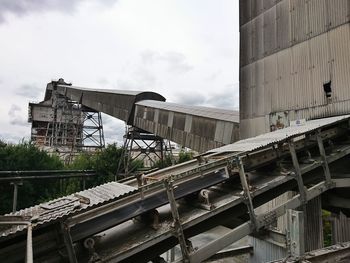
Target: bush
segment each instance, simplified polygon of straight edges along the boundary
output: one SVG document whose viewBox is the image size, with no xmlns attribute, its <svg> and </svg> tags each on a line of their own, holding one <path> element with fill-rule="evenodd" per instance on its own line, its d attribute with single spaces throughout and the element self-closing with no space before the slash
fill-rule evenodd
<svg viewBox="0 0 350 263">
<path fill-rule="evenodd" d="M 31 143 L 23 141 L 16 145 L 12 144 L 8 144 L 0 140 L 0 170 L 3 171 L 39 170 L 52 170 L 63 169 L 64 166 L 57 156 L 50 156 L 45 152 L 38 149 Z M 17 209 L 24 208 L 40 202 L 44 200 L 48 200 L 60 194 L 59 183 L 55 180 L 35 180 L 37 181 L 24 182 L 23 185 L 18 188 L 18 202 Z M 11 211 L 12 209 L 13 187 L 6 183 L 0 185 L 0 215 Z"/>
</svg>

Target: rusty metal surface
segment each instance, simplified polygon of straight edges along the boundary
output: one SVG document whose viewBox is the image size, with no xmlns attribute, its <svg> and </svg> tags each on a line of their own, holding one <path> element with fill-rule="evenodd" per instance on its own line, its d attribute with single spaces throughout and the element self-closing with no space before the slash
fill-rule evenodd
<svg viewBox="0 0 350 263">
<path fill-rule="evenodd" d="M 308 121 L 303 125 L 297 126 L 292 126 L 282 129 L 267 133 L 251 138 L 239 141 L 235 143 L 211 150 L 210 152 L 248 152 L 252 151 L 275 144 L 280 143 L 287 140 L 292 137 L 295 137 L 302 134 L 316 130 L 321 127 L 325 127 L 350 118 L 350 115 L 345 115 L 341 116 L 333 117 L 321 119 Z"/>
<path fill-rule="evenodd" d="M 26 218 L 30 218 L 34 230 L 38 226 L 51 223 L 57 220 L 77 212 L 81 212 L 96 205 L 102 205 L 103 203 L 117 199 L 134 192 L 136 189 L 133 187 L 115 182 L 111 182 L 86 190 L 60 198 L 12 213 L 5 215 L 8 216 L 21 216 Z M 17 225 L 0 231 L 0 238 L 8 236 L 17 233 L 26 229 L 26 225 Z"/>
</svg>

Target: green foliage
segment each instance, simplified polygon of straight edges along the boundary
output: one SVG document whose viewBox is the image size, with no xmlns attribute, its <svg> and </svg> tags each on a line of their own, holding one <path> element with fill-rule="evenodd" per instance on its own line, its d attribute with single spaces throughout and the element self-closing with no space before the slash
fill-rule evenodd
<svg viewBox="0 0 350 263">
<path fill-rule="evenodd" d="M 330 219 L 331 214 L 329 211 L 323 210 L 322 211 L 323 228 L 324 240 L 324 246 L 327 247 L 332 245 L 332 234 L 331 223 L 329 219 Z"/>
<path fill-rule="evenodd" d="M 170 156 L 167 156 L 164 160 L 160 160 L 151 168 L 157 168 L 162 169 L 173 165 L 176 164 L 182 163 L 190 160 L 193 159 L 193 153 L 194 152 L 181 150 L 179 154 L 179 156 L 178 160 L 174 162 Z"/>
<path fill-rule="evenodd" d="M 189 151 L 187 151 L 181 150 L 179 154 L 179 158 L 178 163 L 182 163 L 190 160 L 193 159 L 193 152 Z"/>
<path fill-rule="evenodd" d="M 117 171 L 120 158 L 122 158 L 123 150 L 114 144 L 109 145 L 104 149 L 96 153 L 82 153 L 76 157 L 72 164 L 65 167 L 57 155 L 51 156 L 35 147 L 32 143 L 23 141 L 18 144 L 8 144 L 0 140 L 0 170 L 5 171 L 46 170 L 58 170 L 62 169 L 85 170 L 95 170 L 97 175 L 93 178 L 86 179 L 86 189 L 95 186 L 114 180 Z M 61 180 L 53 179 L 26 181 L 18 189 L 18 202 L 17 209 L 23 208 L 82 190 L 82 180 L 78 178 L 62 179 Z M 4 183 L 0 185 L 0 214 L 9 213 L 12 208 L 13 186 Z M 173 165 L 172 160 L 170 156 L 166 156 L 165 160 L 157 162 L 155 166 L 161 169 Z M 178 163 L 184 162 L 192 159 L 192 152 L 181 151 L 179 157 Z M 135 171 L 143 167 L 143 162 L 140 160 L 135 160 L 130 164 L 129 171 Z M 120 167 L 122 171 L 125 167 Z"/>
<path fill-rule="evenodd" d="M 151 169 L 156 168 L 162 169 L 173 165 L 172 158 L 170 156 L 166 156 L 164 160 L 159 160 L 151 167 L 153 168 Z"/>
<path fill-rule="evenodd" d="M 23 141 L 19 144 L 16 145 L 10 144 L 0 141 L 0 170 L 3 171 L 38 170 L 52 170 L 63 169 L 63 164 L 57 156 L 50 156 L 46 153 L 38 149 L 31 143 Z M 37 181 L 25 182 L 18 188 L 18 208 L 24 208 L 39 202 L 41 200 L 46 200 L 58 195 L 59 193 L 59 189 L 57 181 L 53 180 L 35 180 Z M 0 214 L 10 212 L 12 207 L 13 187 L 8 184 L 0 184 Z"/>
</svg>

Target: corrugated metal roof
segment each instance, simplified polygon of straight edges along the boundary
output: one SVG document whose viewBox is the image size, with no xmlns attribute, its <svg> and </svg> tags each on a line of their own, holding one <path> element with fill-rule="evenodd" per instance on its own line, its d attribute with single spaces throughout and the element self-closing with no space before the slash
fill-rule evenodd
<svg viewBox="0 0 350 263">
<path fill-rule="evenodd" d="M 100 205 L 106 202 L 114 200 L 136 191 L 136 188 L 115 182 L 111 182 L 90 189 L 79 192 L 41 204 L 8 214 L 8 216 L 19 216 L 31 218 L 33 228 L 34 227 L 53 222 L 56 220 L 77 212 L 81 212 L 96 205 Z M 0 231 L 0 238 L 25 230 L 27 226 L 22 225 L 18 226 L 13 226 Z"/>
<path fill-rule="evenodd" d="M 314 120 L 308 121 L 303 125 L 297 126 L 292 126 L 282 129 L 267 133 L 251 138 L 239 141 L 235 143 L 211 150 L 210 152 L 248 152 L 272 145 L 278 143 L 282 142 L 290 138 L 309 132 L 316 130 L 321 127 L 325 127 L 340 121 L 350 118 L 350 115 L 344 115 L 340 116 Z"/>
<path fill-rule="evenodd" d="M 223 109 L 206 107 L 185 105 L 174 103 L 165 102 L 148 100 L 144 100 L 136 103 L 137 105 L 154 108 L 164 110 L 176 112 L 193 115 L 203 117 L 219 120 L 234 122 L 239 123 L 239 112 L 237 111 Z"/>
<path fill-rule="evenodd" d="M 66 85 L 59 84 L 60 87 L 64 87 L 68 89 L 72 89 L 85 91 L 96 92 L 110 93 L 117 94 L 126 95 L 135 96 L 144 92 L 148 92 L 146 91 L 138 91 L 124 90 L 106 89 L 95 89 L 82 87 Z"/>
</svg>

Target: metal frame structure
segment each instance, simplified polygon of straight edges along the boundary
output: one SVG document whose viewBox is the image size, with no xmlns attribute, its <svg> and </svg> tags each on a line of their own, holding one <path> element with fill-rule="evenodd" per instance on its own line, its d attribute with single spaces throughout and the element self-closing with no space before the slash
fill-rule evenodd
<svg viewBox="0 0 350 263">
<path fill-rule="evenodd" d="M 39 170 L 37 171 L 0 171 L 0 183 L 10 183 L 14 188 L 13 192 L 12 213 L 16 212 L 17 208 L 18 191 L 18 187 L 23 185 L 23 182 L 28 181 L 34 180 L 57 179 L 61 180 L 68 178 L 82 178 L 82 189 L 85 190 L 86 179 L 96 175 L 96 172 L 91 170 L 63 170 L 65 171 L 59 170 Z"/>
<path fill-rule="evenodd" d="M 43 104 L 30 104 L 30 110 L 29 119 L 33 124 L 31 137 L 35 144 L 42 148 L 47 148 L 51 151 L 59 155 L 66 163 L 70 163 L 78 153 L 84 150 L 95 150 L 103 148 L 105 145 L 101 112 L 96 111 L 84 106 L 78 101 L 71 100 L 54 90 L 53 89 L 50 103 L 44 101 Z M 46 121 L 37 121 L 35 115 L 31 112 L 33 107 L 39 107 L 43 105 L 47 108 L 46 113 L 47 117 Z M 50 116 L 50 111 L 52 111 L 52 116 Z"/>
<path fill-rule="evenodd" d="M 116 176 L 115 180 L 128 177 L 133 173 L 135 173 L 135 167 L 132 167 L 132 161 L 137 160 L 141 161 L 145 164 L 147 160 L 150 165 L 149 167 L 144 167 L 150 169 L 156 165 L 158 161 L 164 161 L 167 156 L 172 158 L 172 150 L 170 145 L 170 141 L 168 141 L 160 137 L 155 135 L 132 126 L 126 125 L 126 132 L 124 136 L 124 142 L 122 156 L 119 160 Z"/>
<path fill-rule="evenodd" d="M 296 209 L 318 196 L 332 189 L 350 189 L 350 179 L 348 175 L 333 174 L 331 167 L 343 158 L 350 155 L 350 145 L 347 139 L 349 135 L 349 115 L 321 120 L 312 121 L 304 126 L 288 128 L 238 142 L 230 146 L 231 151 L 217 149 L 212 153 L 207 153 L 199 159 L 164 169 L 145 176 L 139 186 L 136 178 L 123 185 L 116 183 L 120 189 L 125 189 L 123 193 L 104 199 L 101 190 L 96 191 L 98 198 L 93 199 L 93 190 L 79 193 L 79 198 L 83 198 L 78 209 L 58 207 L 46 212 L 44 217 L 40 214 L 32 214 L 37 219 L 33 224 L 34 231 L 38 235 L 35 240 L 50 238 L 58 225 L 64 223 L 67 229 L 66 233 L 69 237 L 64 249 L 68 251 L 74 249 L 66 259 L 71 262 L 82 261 L 86 253 L 76 248 L 77 243 L 91 238 L 99 242 L 92 248 L 100 259 L 106 262 L 142 262 L 158 258 L 160 254 L 170 249 L 177 243 L 181 244 L 183 259 L 192 262 L 200 262 L 211 257 L 232 243 L 250 234 L 257 234 L 262 230 L 267 229 L 282 215 L 289 209 Z M 190 249 L 191 237 L 217 226 L 227 224 L 232 227 L 225 234 L 195 250 Z M 168 217 L 161 217 L 157 230 L 143 222 L 129 220 L 155 209 L 167 209 Z M 3 251 L 9 251 L 13 245 L 18 246 L 22 231 L 11 227 L 0 238 L 0 245 L 6 244 L 6 250 L 0 249 L 0 259 L 5 255 Z M 299 192 L 289 200 L 267 212 L 257 213 L 256 208 L 284 193 L 291 190 Z M 194 200 L 196 195 L 203 189 L 217 193 L 211 200 L 212 208 L 200 208 L 191 202 L 187 203 L 186 198 Z M 45 255 L 51 258 L 62 258 L 61 254 L 56 251 L 63 248 L 61 242 L 45 248 Z M 261 167 L 283 161 L 283 172 L 278 166 L 267 174 Z M 310 150 L 315 154 L 308 162 L 302 162 L 300 157 Z M 318 170 L 328 166 L 330 171 L 329 177 L 325 168 L 325 174 L 320 174 Z M 41 254 L 34 249 L 34 257 L 40 258 Z M 12 237 L 17 239 L 16 244 L 11 244 Z M 328 140 L 333 141 L 330 149 Z M 270 236 L 280 238 L 276 233 Z M 328 149 L 323 156 L 324 147 Z M 232 224 L 234 218 L 239 221 Z"/>
</svg>

